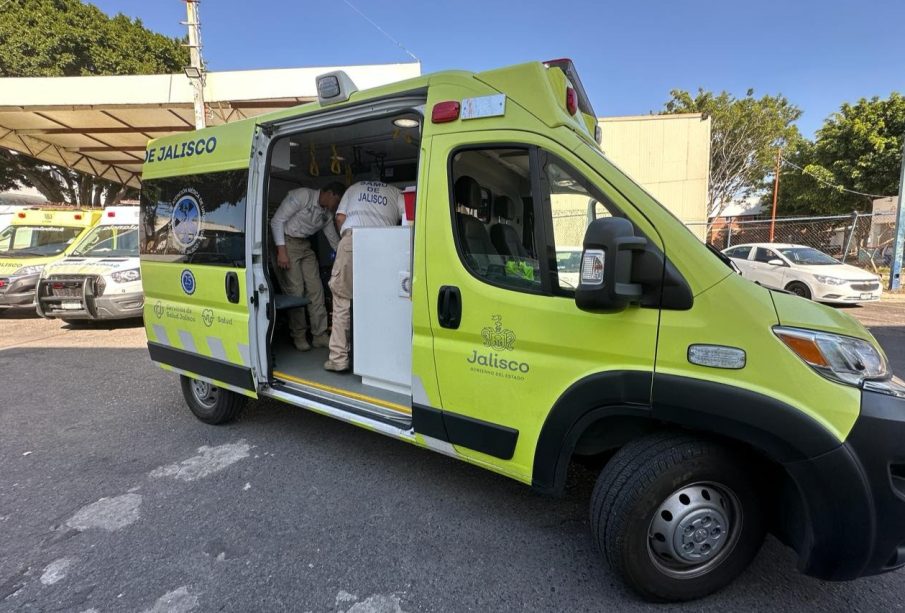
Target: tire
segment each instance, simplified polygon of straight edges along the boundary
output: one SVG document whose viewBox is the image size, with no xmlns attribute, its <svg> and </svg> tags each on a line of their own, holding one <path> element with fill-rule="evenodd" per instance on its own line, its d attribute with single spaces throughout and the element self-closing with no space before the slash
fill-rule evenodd
<svg viewBox="0 0 905 613">
<path fill-rule="evenodd" d="M 247 397 L 225 389 L 216 387 L 206 382 L 182 375 L 180 376 L 182 391 L 187 405 L 196 418 L 205 423 L 213 425 L 219 425 L 231 422 L 238 418 L 247 401 Z"/>
<path fill-rule="evenodd" d="M 632 588 L 645 599 L 658 602 L 686 601 L 701 598 L 726 586 L 746 568 L 759 550 L 765 535 L 765 521 L 757 491 L 743 468 L 743 458 L 718 443 L 681 433 L 662 432 L 632 441 L 617 452 L 600 474 L 591 500 L 591 528 L 594 541 L 610 567 Z"/>
<path fill-rule="evenodd" d="M 811 299 L 812 294 L 808 286 L 801 282 L 795 281 L 790 283 L 784 288 L 788 291 L 798 296 L 802 297 L 806 299 Z"/>
</svg>

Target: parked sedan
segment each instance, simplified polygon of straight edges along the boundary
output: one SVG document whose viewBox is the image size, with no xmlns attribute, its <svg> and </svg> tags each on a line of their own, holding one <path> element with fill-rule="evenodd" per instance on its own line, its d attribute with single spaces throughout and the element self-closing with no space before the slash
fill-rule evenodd
<svg viewBox="0 0 905 613">
<path fill-rule="evenodd" d="M 744 277 L 767 287 L 785 290 L 805 298 L 828 303 L 855 303 L 879 300 L 882 292 L 882 285 L 879 277 L 856 267 L 844 264 L 817 249 L 803 245 L 770 243 L 754 243 L 734 246 L 722 251 L 736 263 Z"/>
</svg>

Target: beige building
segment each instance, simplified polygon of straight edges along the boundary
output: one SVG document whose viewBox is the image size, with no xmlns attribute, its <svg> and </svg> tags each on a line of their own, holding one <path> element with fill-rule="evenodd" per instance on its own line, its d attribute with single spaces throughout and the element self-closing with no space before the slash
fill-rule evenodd
<svg viewBox="0 0 905 613">
<path fill-rule="evenodd" d="M 654 115 L 599 118 L 602 131 L 601 147 L 608 159 L 630 176 L 682 221 L 703 240 L 707 222 L 707 198 L 709 183 L 711 120 L 702 118 L 702 114 L 682 114 L 678 115 Z M 588 197 L 575 194 L 557 194 L 552 200 L 555 239 L 558 247 L 576 247 L 582 244 L 585 229 L 592 216 Z M 606 214 L 602 207 L 597 206 L 596 217 Z"/>
<path fill-rule="evenodd" d="M 651 115 L 601 118 L 602 140 L 601 146 L 607 157 L 642 186 L 685 223 L 706 224 L 710 161 L 711 120 L 699 114 L 679 114 L 675 115 Z"/>
</svg>

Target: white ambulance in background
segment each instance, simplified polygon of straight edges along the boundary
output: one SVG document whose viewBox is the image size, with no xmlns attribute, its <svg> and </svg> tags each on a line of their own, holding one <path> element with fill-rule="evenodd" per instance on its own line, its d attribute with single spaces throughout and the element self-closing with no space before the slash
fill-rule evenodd
<svg viewBox="0 0 905 613">
<path fill-rule="evenodd" d="M 45 267 L 38 284 L 35 298 L 37 313 L 46 318 L 59 318 L 65 321 L 78 320 L 100 320 L 134 318 L 141 317 L 144 301 L 139 264 L 139 206 L 112 206 L 104 209 L 102 219 L 79 244 L 68 257 Z"/>
</svg>

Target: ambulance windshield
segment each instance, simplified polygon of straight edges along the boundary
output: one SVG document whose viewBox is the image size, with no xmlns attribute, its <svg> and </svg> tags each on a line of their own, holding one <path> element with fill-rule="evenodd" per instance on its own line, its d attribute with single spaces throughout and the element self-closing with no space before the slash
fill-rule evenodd
<svg viewBox="0 0 905 613">
<path fill-rule="evenodd" d="M 83 229 L 78 227 L 14 225 L 8 227 L 0 233 L 0 256 L 9 257 L 36 257 L 57 255 L 67 248 Z"/>
<path fill-rule="evenodd" d="M 89 234 L 76 248 L 72 253 L 73 256 L 90 257 L 135 257 L 139 256 L 138 245 L 138 225 L 105 225 L 95 227 Z"/>
</svg>

